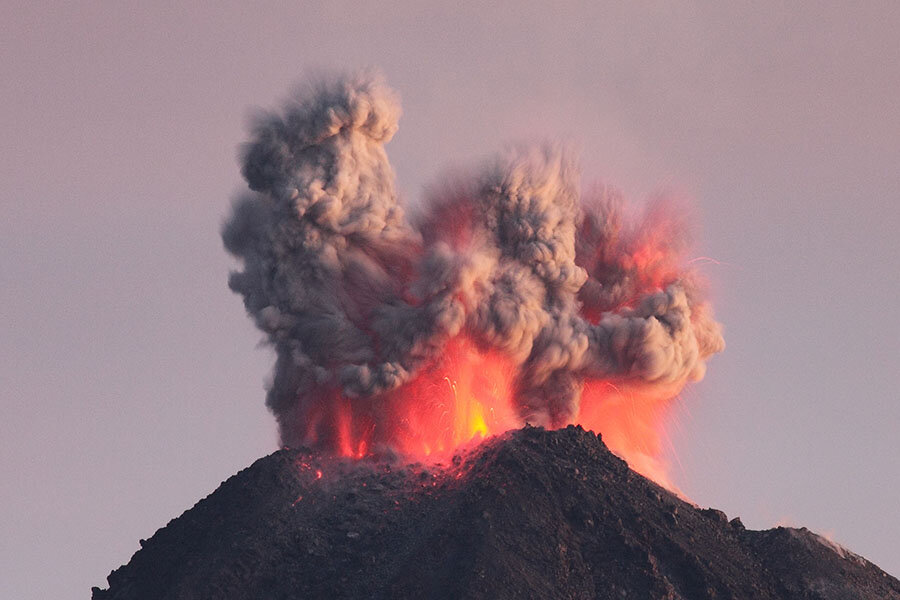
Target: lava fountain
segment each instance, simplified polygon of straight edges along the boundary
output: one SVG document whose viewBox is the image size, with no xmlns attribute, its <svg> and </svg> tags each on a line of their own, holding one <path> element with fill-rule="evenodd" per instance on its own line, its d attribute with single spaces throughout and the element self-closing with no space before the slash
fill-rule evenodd
<svg viewBox="0 0 900 600">
<path fill-rule="evenodd" d="M 243 265 L 230 275 L 229 286 L 243 296 L 246 309 L 277 354 L 267 398 L 286 446 L 306 445 L 351 458 L 392 451 L 418 459 L 443 455 L 472 441 L 529 423 L 551 427 L 578 424 L 602 433 L 609 447 L 640 472 L 671 487 L 659 455 L 663 420 L 669 403 L 689 381 L 702 379 L 707 359 L 725 346 L 702 286 L 687 256 L 689 220 L 676 204 L 660 200 L 633 216 L 619 195 L 603 187 L 582 194 L 576 161 L 558 147 L 518 147 L 447 185 L 435 187 L 414 219 L 406 217 L 394 189 L 394 177 L 384 147 L 396 131 L 400 110 L 396 95 L 377 77 L 365 74 L 336 79 L 307 89 L 281 111 L 258 118 L 243 152 L 243 171 L 251 192 L 240 195 L 222 232 L 226 247 Z"/>
</svg>

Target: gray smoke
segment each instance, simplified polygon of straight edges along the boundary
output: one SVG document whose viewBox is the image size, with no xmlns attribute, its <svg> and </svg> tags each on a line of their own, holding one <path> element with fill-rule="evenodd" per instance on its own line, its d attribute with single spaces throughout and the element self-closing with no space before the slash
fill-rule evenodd
<svg viewBox="0 0 900 600">
<path fill-rule="evenodd" d="M 377 415 L 387 393 L 406 383 L 436 358 L 449 339 L 464 334 L 481 346 L 503 352 L 516 366 L 516 396 L 522 420 L 553 426 L 566 423 L 576 415 L 582 383 L 587 379 L 612 379 L 667 384 L 703 377 L 706 359 L 725 345 L 693 275 L 682 267 L 680 233 L 666 228 L 665 210 L 653 210 L 636 226 L 626 225 L 620 198 L 608 192 L 582 197 L 575 160 L 557 147 L 519 148 L 493 162 L 479 174 L 436 193 L 415 223 L 405 217 L 394 188 L 394 176 L 383 147 L 396 131 L 400 110 L 396 95 L 376 76 L 357 75 L 318 85 L 276 114 L 258 117 L 243 153 L 243 173 L 252 191 L 238 200 L 222 234 L 226 247 L 244 266 L 230 276 L 229 287 L 242 296 L 249 314 L 276 350 L 277 359 L 266 402 L 278 419 L 284 444 L 334 443 L 326 425 L 311 423 L 318 404 L 349 401 L 367 414 Z"/>
</svg>

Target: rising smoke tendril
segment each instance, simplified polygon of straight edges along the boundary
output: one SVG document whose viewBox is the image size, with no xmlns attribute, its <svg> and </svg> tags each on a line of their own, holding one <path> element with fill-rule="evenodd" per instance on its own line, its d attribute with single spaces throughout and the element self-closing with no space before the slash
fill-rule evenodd
<svg viewBox="0 0 900 600">
<path fill-rule="evenodd" d="M 454 336 L 465 335 L 480 346 L 500 352 L 514 365 L 515 402 L 522 421 L 558 427 L 577 415 L 582 384 L 588 380 L 633 380 L 648 384 L 669 384 L 702 378 L 707 358 L 723 349 L 724 342 L 695 274 L 685 267 L 680 232 L 670 228 L 660 204 L 635 224 L 627 223 L 621 198 L 609 189 L 582 195 L 576 161 L 563 149 L 550 146 L 513 148 L 473 175 L 435 192 L 416 219 L 407 219 L 399 202 L 384 146 L 396 132 L 400 111 L 398 98 L 377 75 L 359 74 L 321 82 L 300 94 L 280 112 L 257 117 L 242 153 L 243 173 L 251 191 L 239 197 L 222 231 L 226 249 L 240 260 L 242 269 L 231 274 L 228 285 L 243 298 L 247 310 L 278 356 L 266 400 L 278 420 L 284 444 L 310 443 L 302 418 L 310 405 L 340 398 L 355 404 L 373 403 L 417 376 Z"/>
</svg>

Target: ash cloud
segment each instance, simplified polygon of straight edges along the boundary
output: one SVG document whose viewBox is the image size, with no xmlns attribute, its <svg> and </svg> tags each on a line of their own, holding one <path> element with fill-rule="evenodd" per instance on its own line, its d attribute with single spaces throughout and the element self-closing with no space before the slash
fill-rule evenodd
<svg viewBox="0 0 900 600">
<path fill-rule="evenodd" d="M 327 437 L 310 440 L 308 421 L 317 404 L 346 400 L 373 415 L 387 393 L 409 381 L 434 360 L 451 337 L 466 335 L 479 345 L 503 353 L 514 365 L 515 400 L 522 420 L 556 427 L 577 416 L 582 384 L 589 379 L 634 380 L 649 384 L 669 384 L 702 378 L 707 359 L 725 345 L 695 275 L 686 267 L 679 221 L 660 203 L 633 224 L 626 218 L 621 198 L 606 190 L 582 194 L 576 160 L 565 151 L 551 146 L 515 148 L 466 179 L 435 191 L 420 216 L 409 220 L 397 200 L 393 172 L 383 147 L 396 131 L 400 110 L 398 98 L 377 76 L 366 74 L 336 79 L 307 90 L 280 112 L 258 117 L 243 152 L 243 174 L 252 190 L 237 201 L 222 233 L 225 246 L 243 265 L 230 276 L 229 286 L 243 297 L 246 309 L 278 354 L 266 402 L 278 419 L 284 444 L 329 443 Z"/>
</svg>

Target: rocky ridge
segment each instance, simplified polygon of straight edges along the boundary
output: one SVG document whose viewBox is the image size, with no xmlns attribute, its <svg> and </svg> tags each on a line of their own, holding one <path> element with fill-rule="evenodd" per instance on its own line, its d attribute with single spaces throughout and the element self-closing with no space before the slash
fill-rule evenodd
<svg viewBox="0 0 900 600">
<path fill-rule="evenodd" d="M 600 437 L 576 427 L 553 431 L 529 427 L 489 439 L 443 465 L 405 465 L 391 459 L 355 461 L 323 457 L 304 449 L 284 449 L 256 461 L 144 542 L 129 563 L 108 575 L 108 589 L 93 588 L 93 599 L 306 598 L 501 598 L 818 599 L 900 600 L 900 582 L 871 563 L 802 527 L 752 531 L 715 509 L 699 509 L 634 472 L 608 450 Z"/>
</svg>

